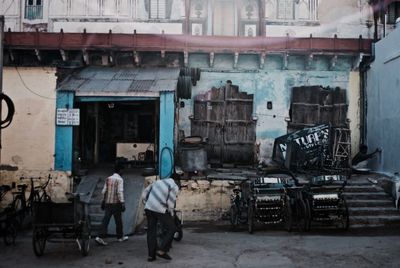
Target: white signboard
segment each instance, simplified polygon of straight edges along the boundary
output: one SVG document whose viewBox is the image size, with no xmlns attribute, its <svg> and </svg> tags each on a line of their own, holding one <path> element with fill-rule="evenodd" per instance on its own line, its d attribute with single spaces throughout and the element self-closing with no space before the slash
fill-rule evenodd
<svg viewBox="0 0 400 268">
<path fill-rule="evenodd" d="M 73 109 L 59 108 L 57 109 L 56 118 L 56 125 L 73 126 L 79 126 L 80 122 L 79 120 L 80 116 L 80 110 L 78 109 Z"/>
</svg>

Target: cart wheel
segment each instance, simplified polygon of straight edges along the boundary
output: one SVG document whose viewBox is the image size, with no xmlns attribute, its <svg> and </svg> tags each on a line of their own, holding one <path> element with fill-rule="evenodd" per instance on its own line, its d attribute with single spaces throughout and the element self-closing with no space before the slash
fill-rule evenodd
<svg viewBox="0 0 400 268">
<path fill-rule="evenodd" d="M 238 213 L 236 205 L 232 205 L 230 209 L 230 218 L 231 228 L 234 232 L 237 229 L 238 225 Z"/>
<path fill-rule="evenodd" d="M 346 202 L 343 198 L 342 203 L 343 201 L 342 208 L 342 212 L 341 210 L 342 215 L 341 216 L 341 220 L 340 225 L 341 223 L 341 228 L 344 230 L 348 230 L 349 226 L 349 216 L 348 207 Z"/>
<path fill-rule="evenodd" d="M 33 231 L 32 241 L 33 243 L 33 249 L 36 256 L 39 257 L 43 255 L 46 243 L 46 232 L 44 229 L 40 228 L 35 228 Z"/>
<path fill-rule="evenodd" d="M 176 220 L 175 222 L 176 228 L 176 232 L 174 234 L 173 239 L 176 241 L 181 241 L 183 237 L 183 234 L 182 225 L 180 221 L 181 220 Z"/>
<path fill-rule="evenodd" d="M 305 231 L 309 231 L 311 226 L 311 220 L 312 218 L 311 213 L 311 209 L 310 204 L 308 199 L 305 199 L 304 201 L 306 210 L 305 219 Z"/>
<path fill-rule="evenodd" d="M 296 218 L 297 223 L 297 227 L 300 232 L 302 232 L 306 230 L 308 218 L 307 215 L 307 208 L 305 203 L 302 199 L 298 199 L 297 201 L 296 199 L 296 214 L 297 220 Z"/>
<path fill-rule="evenodd" d="M 248 209 L 248 232 L 251 234 L 253 234 L 254 230 L 254 205 L 251 203 L 250 202 Z"/>
<path fill-rule="evenodd" d="M 80 235 L 79 241 L 80 250 L 83 256 L 87 256 L 89 252 L 90 248 L 90 237 L 91 239 L 90 230 L 90 220 L 86 220 L 83 225 L 81 230 L 82 232 Z"/>
<path fill-rule="evenodd" d="M 292 230 L 293 220 L 292 210 L 290 202 L 288 199 L 284 207 L 283 215 L 284 225 L 285 229 L 289 232 Z"/>
<path fill-rule="evenodd" d="M 180 230 L 177 230 L 174 234 L 173 239 L 176 241 L 181 241 L 183 237 L 183 233 L 181 228 Z"/>
<path fill-rule="evenodd" d="M 5 229 L 4 232 L 3 240 L 5 245 L 8 245 L 15 244 L 15 240 L 17 233 L 16 227 L 14 226 L 10 223 L 6 223 Z"/>
</svg>

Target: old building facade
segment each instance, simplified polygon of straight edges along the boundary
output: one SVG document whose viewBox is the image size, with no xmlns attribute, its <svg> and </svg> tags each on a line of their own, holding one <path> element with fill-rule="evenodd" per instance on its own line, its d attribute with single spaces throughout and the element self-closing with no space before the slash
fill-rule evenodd
<svg viewBox="0 0 400 268">
<path fill-rule="evenodd" d="M 317 85 L 332 89 L 338 87 L 346 90 L 347 117 L 352 133 L 352 146 L 357 149 L 361 136 L 360 104 L 362 77 L 358 67 L 370 57 L 374 26 L 373 6 L 368 1 L 282 0 L 210 0 L 206 1 L 172 0 L 32 0 L 20 1 L 2 0 L 0 13 L 5 15 L 4 91 L 14 100 L 16 107 L 27 107 L 17 110 L 13 124 L 2 133 L 2 164 L 11 167 L 1 173 L 12 181 L 25 173 L 43 174 L 52 170 L 59 179 L 59 197 L 71 184 L 75 150 L 85 151 L 87 160 L 94 164 L 105 160 L 97 158 L 103 153 L 115 159 L 115 144 L 103 145 L 100 141 L 111 137 L 126 142 L 133 142 L 128 138 L 115 138 L 132 136 L 144 144 L 154 144 L 156 159 L 166 158 L 164 146 L 174 150 L 180 137 L 198 134 L 194 121 L 199 120 L 196 104 L 202 103 L 209 116 L 218 116 L 219 112 L 233 115 L 214 131 L 214 142 L 224 141 L 224 149 L 235 155 L 241 154 L 233 146 L 244 146 L 253 163 L 270 163 L 274 138 L 288 133 L 292 87 Z M 190 98 L 181 98 L 161 82 L 167 74 L 157 69 L 184 68 L 196 68 L 201 71 L 201 78 L 191 85 Z M 98 114 L 105 118 L 116 102 L 119 107 L 141 107 L 141 112 L 125 118 L 120 135 L 101 132 Z M 62 126 L 57 124 L 57 109 L 79 108 L 85 119 L 80 126 Z M 75 67 L 80 70 L 76 81 L 66 79 L 67 69 Z M 224 131 L 230 128 L 243 131 L 233 138 Z M 212 105 L 220 101 L 233 103 L 220 110 Z M 200 118 L 208 126 L 216 122 L 219 118 Z M 378 36 L 392 27 L 378 24 Z M 246 112 L 242 114 L 233 112 L 238 102 Z M 232 95 L 217 95 L 228 88 L 234 88 Z M 136 70 L 150 68 L 150 74 L 138 74 Z M 180 76 L 175 72 L 170 80 L 178 82 Z M 98 130 L 90 134 L 96 138 L 86 137 L 92 127 Z M 142 91 L 132 93 L 131 88 L 140 86 Z M 152 129 L 150 133 L 141 132 L 146 126 Z M 154 121 L 149 127 L 144 122 L 148 119 Z M 154 81 L 146 87 L 143 81 Z M 318 123 L 308 119 L 302 123 Z M 93 68 L 99 68 L 98 78 Z"/>
</svg>

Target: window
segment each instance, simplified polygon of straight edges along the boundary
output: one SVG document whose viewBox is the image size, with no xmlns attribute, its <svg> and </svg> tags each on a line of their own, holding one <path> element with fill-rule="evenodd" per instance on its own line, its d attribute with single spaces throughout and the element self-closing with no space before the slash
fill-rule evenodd
<svg viewBox="0 0 400 268">
<path fill-rule="evenodd" d="M 165 19 L 166 17 L 166 0 L 150 0 L 150 18 L 153 19 Z"/>
<path fill-rule="evenodd" d="M 265 17 L 267 20 L 280 21 L 294 21 L 292 20 L 301 21 L 318 21 L 318 0 L 265 0 Z"/>
<path fill-rule="evenodd" d="M 394 24 L 396 23 L 396 19 L 400 17 L 400 3 L 398 2 L 394 2 L 396 3 L 391 3 L 387 8 L 387 15 L 388 13 L 387 22 L 389 24 Z"/>
<path fill-rule="evenodd" d="M 278 3 L 278 11 L 277 18 L 280 19 L 286 20 L 290 20 L 294 19 L 294 0 L 279 0 Z"/>
<path fill-rule="evenodd" d="M 42 0 L 26 0 L 25 3 L 25 19 L 32 20 L 38 19 L 42 19 L 43 17 L 43 5 Z"/>
</svg>

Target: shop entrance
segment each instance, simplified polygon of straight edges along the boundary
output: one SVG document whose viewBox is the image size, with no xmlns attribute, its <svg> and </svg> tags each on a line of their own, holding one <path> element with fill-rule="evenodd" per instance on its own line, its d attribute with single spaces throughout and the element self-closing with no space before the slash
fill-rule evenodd
<svg viewBox="0 0 400 268">
<path fill-rule="evenodd" d="M 96 166 L 112 165 L 117 161 L 122 162 L 132 167 L 145 167 L 149 166 L 153 167 L 156 160 L 155 153 L 157 150 L 159 126 L 159 120 L 157 114 L 158 104 L 156 100 L 144 100 L 142 101 L 84 101 L 76 103 L 76 107 L 80 109 L 80 126 L 74 129 L 73 139 L 74 143 L 73 167 L 75 170 L 81 168 L 90 168 Z"/>
</svg>

